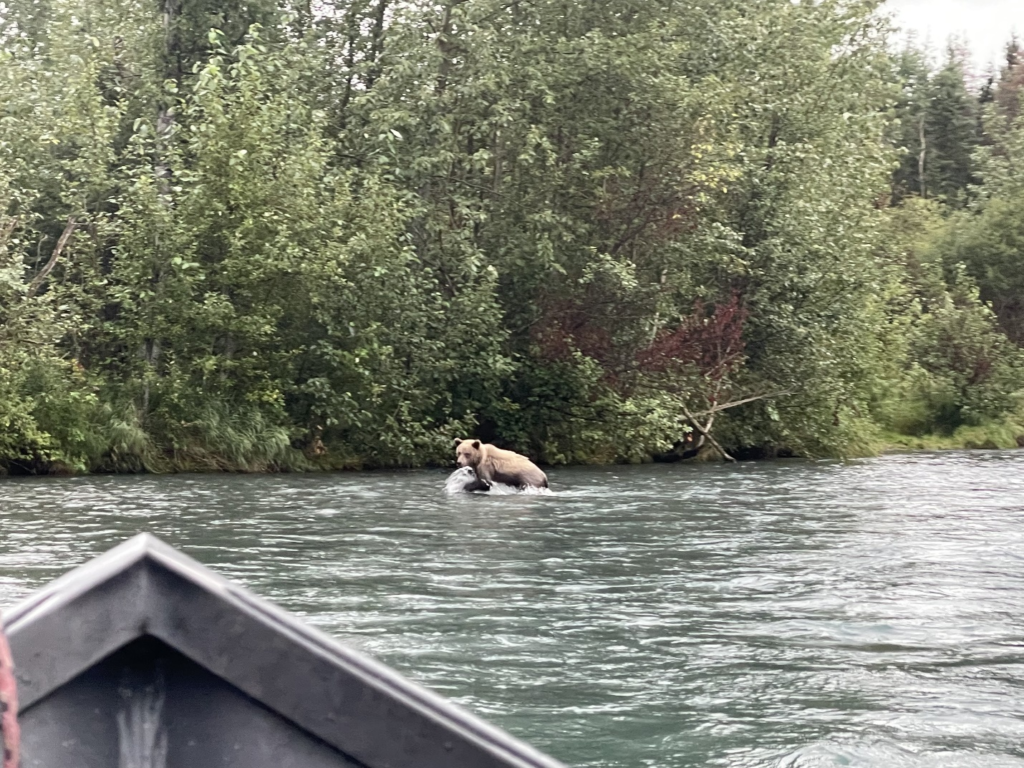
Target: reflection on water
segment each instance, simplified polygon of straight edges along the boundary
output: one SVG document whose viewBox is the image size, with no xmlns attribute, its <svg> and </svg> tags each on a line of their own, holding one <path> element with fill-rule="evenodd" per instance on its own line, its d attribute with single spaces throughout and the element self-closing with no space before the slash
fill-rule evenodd
<svg viewBox="0 0 1024 768">
<path fill-rule="evenodd" d="M 549 495 L 444 494 L 447 471 L 321 475 L 113 477 L 0 481 L 0 605 L 9 605 L 32 589 L 137 532 L 148 530 L 216 569 L 574 766 L 778 766 L 808 768 L 820 766 L 1024 768 L 1024 452 L 901 455 L 859 462 L 788 462 L 711 466 L 661 466 L 555 469 Z"/>
<path fill-rule="evenodd" d="M 166 729 L 163 723 L 163 711 L 166 694 L 162 671 L 158 670 L 153 680 L 139 681 L 136 675 L 126 673 L 120 687 L 121 705 L 116 717 L 118 732 L 119 760 L 118 768 L 166 768 L 168 746 Z"/>
</svg>

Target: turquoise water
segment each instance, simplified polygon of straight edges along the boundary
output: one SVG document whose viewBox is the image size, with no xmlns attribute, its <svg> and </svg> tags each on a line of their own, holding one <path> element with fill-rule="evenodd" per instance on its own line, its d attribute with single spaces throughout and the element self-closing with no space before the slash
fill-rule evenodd
<svg viewBox="0 0 1024 768">
<path fill-rule="evenodd" d="M 550 470 L 552 495 L 445 495 L 443 471 L 280 476 L 198 475 L 0 480 L 0 606 L 10 605 L 47 581 L 139 531 L 149 531 L 219 571 L 573 766 L 719 766 L 1024 767 L 1024 451 L 892 456 L 856 462 L 766 462 L 724 466 L 667 465 Z"/>
</svg>

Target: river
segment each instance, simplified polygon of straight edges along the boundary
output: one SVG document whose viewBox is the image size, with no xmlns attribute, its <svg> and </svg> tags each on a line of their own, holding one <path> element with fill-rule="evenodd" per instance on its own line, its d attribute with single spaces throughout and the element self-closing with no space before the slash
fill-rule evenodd
<svg viewBox="0 0 1024 768">
<path fill-rule="evenodd" d="M 261 476 L 223 475 L 127 476 L 0 480 L 0 606 L 9 606 L 38 586 L 140 531 L 149 531 L 209 566 L 566 762 L 580 768 L 728 766 L 918 768 L 1024 768 L 1024 451 L 898 455 L 852 462 L 805 461 L 551 469 L 552 495 L 443 495 L 443 471 Z"/>
</svg>

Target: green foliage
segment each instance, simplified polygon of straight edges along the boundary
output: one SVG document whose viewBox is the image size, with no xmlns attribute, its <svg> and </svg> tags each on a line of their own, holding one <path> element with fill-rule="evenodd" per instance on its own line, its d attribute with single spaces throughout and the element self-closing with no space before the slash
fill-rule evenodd
<svg viewBox="0 0 1024 768">
<path fill-rule="evenodd" d="M 965 65 L 960 54 L 950 47 L 942 67 L 933 72 L 923 52 L 912 49 L 905 50 L 898 58 L 897 77 L 902 86 L 902 94 L 896 105 L 899 122 L 896 137 L 902 151 L 900 165 L 893 178 L 893 193 L 897 201 L 913 193 L 925 198 L 937 198 L 954 207 L 961 207 L 967 202 L 969 185 L 976 183 L 976 165 L 973 155 L 982 142 L 979 97 L 969 92 L 965 79 Z"/>
<path fill-rule="evenodd" d="M 904 93 L 899 106 L 907 152 L 894 177 L 897 200 L 910 192 L 941 199 L 946 205 L 927 204 L 909 197 L 890 215 L 888 256 L 902 268 L 901 289 L 902 304 L 893 315 L 904 318 L 902 370 L 890 372 L 891 389 L 876 396 L 872 409 L 882 425 L 905 435 L 941 435 L 953 445 L 1009 445 L 1013 414 L 1024 358 L 1018 345 L 1024 340 L 1023 221 L 1020 215 L 1023 187 L 1019 159 L 1024 156 L 1024 145 L 1016 111 L 1020 74 L 1015 43 L 1010 45 L 1004 70 L 978 94 L 969 93 L 960 60 L 951 51 L 943 67 L 932 73 L 923 54 L 908 50 L 899 61 Z M 977 437 L 992 432 L 998 439 Z M 917 145 L 911 130 L 917 125 Z M 927 153 L 920 156 L 922 138 Z"/>
<path fill-rule="evenodd" d="M 1020 355 L 995 326 L 988 301 L 1011 334 L 1018 300 L 1019 155 L 1013 61 L 993 88 L 984 123 L 994 138 L 977 152 L 978 108 L 953 57 L 937 73 L 911 54 L 894 64 L 876 1 L 695 2 L 446 0 L 440 3 L 357 0 L 310 5 L 190 0 L 159 7 L 134 0 L 17 1 L 0 7 L 0 468 L 9 471 L 279 470 L 345 466 L 410 466 L 449 460 L 451 436 L 476 433 L 549 462 L 634 461 L 703 441 L 712 428 L 724 447 L 823 455 L 868 451 L 880 428 L 947 432 L 999 422 L 1010 411 Z M 880 206 L 901 146 L 907 146 L 895 185 L 901 209 Z M 925 134 L 925 179 L 909 160 L 915 124 Z M 944 208 L 912 199 L 916 190 L 954 206 L 976 201 L 948 224 Z"/>
<path fill-rule="evenodd" d="M 1024 116 L 1010 119 L 994 104 L 985 115 L 992 143 L 978 151 L 977 157 L 984 184 L 979 190 L 979 198 L 970 211 L 956 218 L 956 227 L 942 245 L 943 256 L 951 269 L 962 263 L 979 286 L 982 298 L 993 306 L 1004 332 L 1019 345 L 1024 343 L 1024 204 Z"/>
<path fill-rule="evenodd" d="M 12 471 L 27 472 L 80 472 L 91 468 L 103 448 L 101 416 L 96 394 L 73 364 L 67 364 L 53 358 L 23 357 L 15 362 L 9 359 L 0 364 L 0 474 Z"/>
<path fill-rule="evenodd" d="M 966 279 L 960 274 L 954 292 L 922 317 L 912 344 L 912 352 L 922 368 L 931 375 L 939 425 L 951 430 L 964 424 L 976 425 L 987 419 L 996 418 L 1010 410 L 1013 405 L 1012 394 L 1019 384 L 1024 354 L 998 330 L 993 313 L 980 302 L 973 286 L 961 287 Z"/>
<path fill-rule="evenodd" d="M 910 201 L 891 215 L 889 252 L 892 258 L 903 260 L 903 278 L 890 311 L 902 327 L 898 336 L 905 345 L 896 359 L 903 362 L 888 374 L 889 388 L 877 394 L 872 407 L 877 420 L 885 427 L 901 434 L 919 436 L 933 433 L 948 436 L 962 428 L 996 424 L 1014 411 L 1024 359 L 1024 353 L 1003 334 L 990 307 L 980 300 L 978 289 L 963 265 L 950 262 L 943 254 L 957 238 L 965 214 L 959 213 L 946 220 L 939 205 Z"/>
</svg>

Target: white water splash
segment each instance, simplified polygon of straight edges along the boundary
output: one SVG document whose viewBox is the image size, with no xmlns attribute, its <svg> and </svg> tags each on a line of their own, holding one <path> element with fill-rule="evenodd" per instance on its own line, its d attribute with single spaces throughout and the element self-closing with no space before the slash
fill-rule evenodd
<svg viewBox="0 0 1024 768">
<path fill-rule="evenodd" d="M 469 485 L 476 481 L 476 475 L 473 469 L 469 467 L 460 467 L 450 474 L 446 480 L 444 489 L 446 494 L 453 495 L 464 492 Z"/>
<path fill-rule="evenodd" d="M 464 492 L 469 485 L 476 481 L 476 473 L 469 467 L 461 467 L 450 474 L 445 483 L 445 494 L 454 495 Z M 529 495 L 548 495 L 552 493 L 549 488 L 527 487 L 522 489 L 501 483 L 494 483 L 488 491 L 480 491 L 492 495 L 514 495 L 518 494 Z"/>
<path fill-rule="evenodd" d="M 544 488 L 532 486 L 528 486 L 521 489 L 516 487 L 498 483 L 494 483 L 488 493 L 491 495 L 552 495 L 553 492 L 548 488 Z"/>
<path fill-rule="evenodd" d="M 525 493 L 527 489 L 520 490 L 516 487 L 500 483 L 493 483 L 487 493 L 490 495 L 515 495 L 522 492 Z"/>
</svg>

